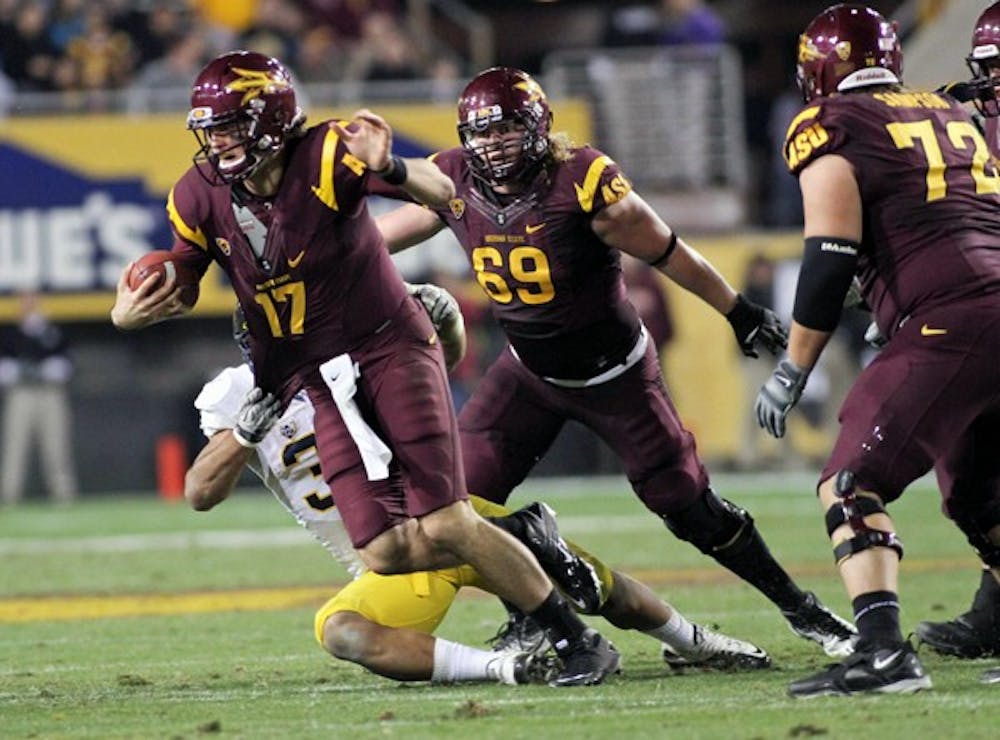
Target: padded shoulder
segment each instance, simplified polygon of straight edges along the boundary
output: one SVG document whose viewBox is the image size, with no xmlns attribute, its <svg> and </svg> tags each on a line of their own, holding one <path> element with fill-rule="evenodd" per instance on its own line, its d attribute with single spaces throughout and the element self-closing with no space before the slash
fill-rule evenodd
<svg viewBox="0 0 1000 740">
<path fill-rule="evenodd" d="M 254 378 L 249 366 L 244 364 L 237 367 L 226 368 L 204 386 L 193 403 L 200 413 L 200 422 L 203 433 L 209 438 L 221 430 L 234 428 L 244 397 L 254 386 Z"/>
</svg>

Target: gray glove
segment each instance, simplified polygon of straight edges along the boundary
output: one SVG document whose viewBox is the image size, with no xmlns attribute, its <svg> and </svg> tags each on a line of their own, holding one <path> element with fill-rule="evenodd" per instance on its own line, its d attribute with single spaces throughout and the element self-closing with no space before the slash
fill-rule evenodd
<svg viewBox="0 0 1000 740">
<path fill-rule="evenodd" d="M 799 400 L 808 378 L 808 373 L 787 359 L 781 361 L 771 376 L 759 391 L 755 404 L 755 408 L 758 424 L 776 438 L 784 437 L 786 416 Z"/>
<path fill-rule="evenodd" d="M 238 416 L 237 427 L 232 431 L 236 441 L 244 447 L 251 448 L 260 443 L 280 416 L 281 410 L 280 399 L 269 393 L 265 394 L 260 388 L 255 387 L 246 394 Z"/>
<path fill-rule="evenodd" d="M 428 314 L 436 330 L 440 332 L 443 327 L 461 316 L 461 311 L 455 298 L 446 290 L 434 284 L 425 283 L 412 285 L 408 284 L 408 291 L 420 300 Z"/>
</svg>

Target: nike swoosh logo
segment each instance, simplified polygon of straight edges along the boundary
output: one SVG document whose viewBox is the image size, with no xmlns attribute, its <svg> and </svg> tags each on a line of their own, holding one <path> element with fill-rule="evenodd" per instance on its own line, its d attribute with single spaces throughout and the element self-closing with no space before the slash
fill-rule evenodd
<svg viewBox="0 0 1000 740">
<path fill-rule="evenodd" d="M 890 665 L 900 654 L 902 650 L 896 650 L 884 658 L 874 658 L 872 665 L 874 670 L 881 671 Z"/>
<path fill-rule="evenodd" d="M 927 324 L 923 324 L 920 331 L 922 336 L 934 336 L 947 334 L 948 330 L 941 328 L 930 328 Z"/>
<path fill-rule="evenodd" d="M 535 225 L 525 225 L 525 233 L 529 235 L 535 233 L 545 227 L 546 222 Z"/>
<path fill-rule="evenodd" d="M 300 263 L 304 256 L 304 251 L 302 249 L 296 257 L 292 258 L 288 258 L 287 262 L 290 268 L 295 268 Z"/>
</svg>

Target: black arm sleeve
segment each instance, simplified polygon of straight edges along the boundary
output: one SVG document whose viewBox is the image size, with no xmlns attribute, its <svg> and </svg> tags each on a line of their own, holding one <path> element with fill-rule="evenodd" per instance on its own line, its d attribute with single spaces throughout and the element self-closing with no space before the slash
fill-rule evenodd
<svg viewBox="0 0 1000 740">
<path fill-rule="evenodd" d="M 799 275 L 793 311 L 794 320 L 807 328 L 827 332 L 834 330 L 839 321 L 845 296 L 855 273 L 860 243 L 839 237 L 807 237 L 805 241 L 804 255 Z"/>
</svg>

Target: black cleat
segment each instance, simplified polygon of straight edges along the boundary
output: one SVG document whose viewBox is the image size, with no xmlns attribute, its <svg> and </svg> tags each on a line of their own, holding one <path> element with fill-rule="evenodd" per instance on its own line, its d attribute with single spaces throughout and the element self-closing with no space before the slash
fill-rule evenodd
<svg viewBox="0 0 1000 740">
<path fill-rule="evenodd" d="M 920 642 L 942 654 L 969 659 L 983 657 L 1000 657 L 1000 635 L 995 628 L 980 627 L 975 624 L 975 615 L 970 612 L 945 622 L 921 622 L 917 625 L 916 634 Z"/>
<path fill-rule="evenodd" d="M 772 659 L 764 650 L 748 642 L 736 639 L 720 633 L 715 633 L 695 623 L 694 648 L 690 650 L 679 650 L 665 643 L 662 644 L 662 656 L 667 665 L 676 670 L 682 670 L 686 668 L 729 671 L 756 670 L 770 668 Z"/>
<path fill-rule="evenodd" d="M 595 614 L 601 606 L 601 583 L 593 566 L 571 550 L 560 535 L 553 510 L 544 503 L 534 502 L 508 516 L 513 519 L 518 519 L 523 526 L 523 534 L 520 538 L 534 555 L 542 567 L 576 609 L 586 614 Z"/>
<path fill-rule="evenodd" d="M 595 685 L 600 684 L 607 675 L 620 672 L 621 657 L 619 653 L 605 638 L 592 628 L 587 628 L 574 645 L 567 646 L 560 654 L 562 669 L 554 678 L 549 681 L 549 685 L 556 687 L 565 687 Z"/>
<path fill-rule="evenodd" d="M 537 622 L 531 617 L 519 612 L 511 612 L 507 621 L 489 641 L 493 652 L 511 652 L 520 653 L 525 652 L 537 655 L 541 655 L 548 651 L 551 645 L 545 632 Z"/>
<path fill-rule="evenodd" d="M 906 642 L 896 646 L 866 651 L 857 651 L 840 663 L 833 664 L 816 674 L 793 682 L 789 687 L 788 693 L 794 698 L 810 698 L 820 696 L 843 696 L 868 693 L 890 693 L 907 694 L 932 687 L 931 679 L 924 670 L 911 644 Z"/>
<path fill-rule="evenodd" d="M 800 637 L 820 644 L 827 655 L 833 657 L 845 657 L 853 652 L 857 632 L 854 626 L 822 605 L 813 592 L 806 592 L 806 597 L 801 606 L 793 612 L 782 612 L 791 630 Z"/>
</svg>

